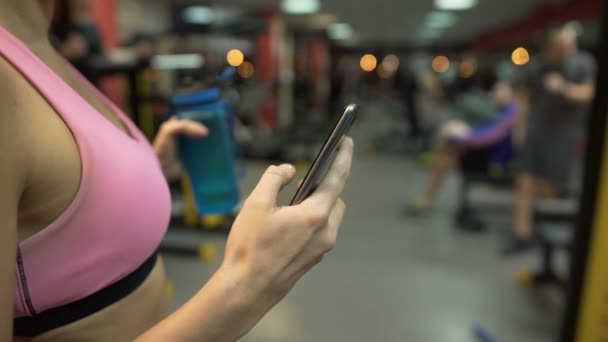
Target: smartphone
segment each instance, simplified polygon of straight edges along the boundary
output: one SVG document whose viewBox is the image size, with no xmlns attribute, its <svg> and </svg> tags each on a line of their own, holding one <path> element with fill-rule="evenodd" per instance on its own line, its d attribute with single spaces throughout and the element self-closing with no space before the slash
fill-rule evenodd
<svg viewBox="0 0 608 342">
<path fill-rule="evenodd" d="M 325 175 L 330 168 L 336 155 L 338 148 L 354 122 L 359 108 L 357 104 L 349 104 L 345 109 L 343 113 L 337 121 L 322 147 L 320 151 L 315 158 L 301 184 L 290 203 L 290 205 L 297 205 L 310 196 L 322 181 Z"/>
</svg>

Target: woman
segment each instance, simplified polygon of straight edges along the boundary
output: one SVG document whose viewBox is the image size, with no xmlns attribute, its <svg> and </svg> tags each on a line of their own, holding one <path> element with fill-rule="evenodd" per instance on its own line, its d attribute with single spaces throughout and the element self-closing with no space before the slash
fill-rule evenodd
<svg viewBox="0 0 608 342">
<path fill-rule="evenodd" d="M 294 167 L 286 165 L 270 167 L 245 203 L 231 230 L 222 264 L 204 287 L 183 306 L 168 316 L 165 277 L 161 258 L 154 255 L 170 219 L 170 197 L 157 157 L 162 159 L 172 138 L 181 133 L 197 136 L 206 134 L 205 128 L 192 122 L 173 119 L 163 126 L 152 148 L 132 123 L 68 65 L 50 45 L 47 36 L 53 9 L 53 0 L 12 1 L 0 0 L 0 104 L 0 227 L 0 341 L 233 341 L 244 335 L 279 301 L 288 293 L 298 279 L 317 263 L 334 245 L 345 207 L 339 197 L 349 173 L 353 147 L 350 138 L 345 140 L 333 166 L 316 192 L 299 206 L 276 207 L 277 194 L 295 175 Z"/>
</svg>

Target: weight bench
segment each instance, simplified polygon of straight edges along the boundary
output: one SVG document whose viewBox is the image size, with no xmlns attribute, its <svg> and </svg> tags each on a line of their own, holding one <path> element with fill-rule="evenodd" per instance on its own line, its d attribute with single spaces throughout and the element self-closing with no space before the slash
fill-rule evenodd
<svg viewBox="0 0 608 342">
<path fill-rule="evenodd" d="M 473 186 L 477 184 L 483 184 L 498 188 L 513 189 L 515 179 L 512 166 L 507 163 L 499 164 L 489 162 L 489 150 L 469 150 L 460 157 L 460 168 L 461 182 L 459 192 L 459 207 L 455 215 L 454 220 L 456 227 L 465 231 L 478 232 L 485 230 L 485 225 L 476 213 L 472 206 L 470 195 Z M 501 204 L 500 209 L 505 208 Z"/>
<path fill-rule="evenodd" d="M 556 285 L 565 291 L 567 287 L 567 280 L 556 272 L 554 262 L 556 253 L 561 250 L 570 251 L 575 231 L 574 226 L 578 213 L 578 201 L 573 198 L 558 198 L 560 199 L 542 200 L 536 202 L 535 209 L 536 236 L 539 243 L 541 258 L 541 264 L 539 269 L 531 274 L 530 285 L 537 286 Z"/>
<path fill-rule="evenodd" d="M 555 270 L 555 256 L 560 251 L 570 251 L 574 235 L 574 226 L 578 212 L 578 200 L 575 197 L 548 199 L 540 199 L 535 202 L 534 217 L 535 235 L 538 241 L 540 261 L 540 266 L 535 270 L 526 273 L 526 283 L 531 287 L 553 285 L 565 290 L 567 286 L 566 279 Z M 512 208 L 510 201 L 504 197 L 502 202 L 493 206 L 484 201 L 483 209 L 474 210 L 470 195 L 475 185 L 480 184 L 490 185 L 500 189 L 513 189 L 514 179 L 506 174 L 495 176 L 484 174 L 463 174 L 460 193 L 461 203 L 455 217 L 456 224 L 459 229 L 476 232 L 486 230 L 486 225 L 476 212 L 482 210 L 486 212 L 492 209 L 510 213 Z"/>
</svg>

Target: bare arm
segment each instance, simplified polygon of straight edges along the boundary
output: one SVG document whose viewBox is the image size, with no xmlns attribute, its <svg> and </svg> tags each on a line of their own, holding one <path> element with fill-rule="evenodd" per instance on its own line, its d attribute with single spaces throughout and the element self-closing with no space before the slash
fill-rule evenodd
<svg viewBox="0 0 608 342">
<path fill-rule="evenodd" d="M 247 285 L 252 280 L 238 274 L 238 270 L 230 269 L 223 265 L 199 292 L 174 313 L 137 339 L 138 342 L 166 341 L 215 341 L 220 342 L 227 341 L 235 341 L 247 333 L 253 326 L 270 308 L 262 303 L 257 304 L 253 294 Z"/>
<path fill-rule="evenodd" d="M 530 91 L 526 89 L 522 89 L 515 92 L 515 100 L 517 108 L 517 113 L 515 116 L 513 126 L 513 134 L 514 144 L 517 146 L 521 146 L 525 140 L 526 132 L 527 121 L 530 105 L 530 97 L 531 99 Z"/>
<path fill-rule="evenodd" d="M 575 83 L 570 83 L 568 82 L 564 84 L 562 91 L 563 96 L 569 100 L 577 103 L 585 105 L 590 103 L 593 99 L 595 92 L 595 83 L 591 80 L 589 80 L 579 84 Z"/>
<path fill-rule="evenodd" d="M 584 105 L 588 104 L 592 101 L 595 91 L 594 77 L 595 75 L 595 67 L 590 66 L 584 70 L 584 74 L 579 76 L 576 81 L 566 80 L 561 74 L 554 72 L 548 73 L 544 78 L 544 87 L 550 92 L 554 94 L 559 95 L 572 102 Z"/>
<path fill-rule="evenodd" d="M 9 77 L 9 68 L 0 58 L 0 101 L 3 105 L 0 109 L 0 276 L 0 342 L 8 342 L 13 340 L 13 297 L 15 282 L 14 277 L 9 275 L 14 274 L 16 257 L 18 204 L 24 186 L 26 170 L 24 160 L 25 153 L 18 134 L 19 130 L 19 125 L 16 118 L 20 109 L 15 100 L 16 92 L 14 84 Z"/>
</svg>

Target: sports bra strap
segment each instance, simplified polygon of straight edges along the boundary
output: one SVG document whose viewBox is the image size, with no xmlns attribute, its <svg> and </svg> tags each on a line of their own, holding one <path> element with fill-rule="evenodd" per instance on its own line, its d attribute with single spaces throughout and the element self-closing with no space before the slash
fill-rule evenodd
<svg viewBox="0 0 608 342">
<path fill-rule="evenodd" d="M 93 108 L 81 97 L 62 79 L 24 44 L 18 40 L 7 30 L 0 26 L 0 56 L 6 60 L 23 76 L 30 82 L 66 122 L 70 127 L 77 124 L 81 126 L 87 122 L 84 120 L 77 120 L 71 116 L 74 114 L 82 111 L 77 109 L 90 110 Z"/>
</svg>

